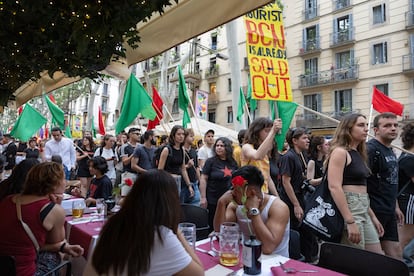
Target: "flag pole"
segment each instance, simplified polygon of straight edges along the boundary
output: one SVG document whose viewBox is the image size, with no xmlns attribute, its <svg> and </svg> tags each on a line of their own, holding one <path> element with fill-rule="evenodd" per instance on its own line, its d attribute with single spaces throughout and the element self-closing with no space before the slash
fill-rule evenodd
<svg viewBox="0 0 414 276">
<path fill-rule="evenodd" d="M 169 111 L 167 107 L 166 106 L 165 104 L 164 107 L 171 120 L 174 122 L 175 121 L 172 115 Z"/>
<path fill-rule="evenodd" d="M 247 114 L 250 121 L 251 123 L 252 121 L 252 120 L 250 112 L 248 108 L 246 97 L 244 97 L 244 94 L 242 95 L 245 99 L 244 103 L 245 101 L 244 107 L 245 109 Z"/>
<path fill-rule="evenodd" d="M 313 113 L 330 120 L 334 122 L 339 123 L 340 121 L 329 116 L 314 110 L 297 103 L 296 102 L 297 106 L 298 106 L 305 110 L 309 111 L 309 112 Z M 391 143 L 391 147 L 392 147 L 406 153 L 414 155 L 414 153 L 411 152 L 399 146 L 392 144 Z M 374 136 L 368 133 L 368 136 L 374 138 Z"/>
<path fill-rule="evenodd" d="M 368 135 L 366 139 L 367 143 L 369 139 L 369 134 L 371 127 L 371 123 L 373 111 L 373 105 L 371 102 L 370 109 L 370 110 L 368 122 Z"/>
<path fill-rule="evenodd" d="M 201 129 L 199 125 L 198 119 L 196 115 L 194 107 L 192 101 L 192 99 L 189 100 L 190 107 L 192 111 L 195 121 L 196 126 L 200 134 L 202 134 Z M 185 92 L 187 93 L 187 97 L 188 96 L 188 92 L 186 90 Z M 191 117 L 190 119 L 190 124 L 191 122 Z"/>
</svg>

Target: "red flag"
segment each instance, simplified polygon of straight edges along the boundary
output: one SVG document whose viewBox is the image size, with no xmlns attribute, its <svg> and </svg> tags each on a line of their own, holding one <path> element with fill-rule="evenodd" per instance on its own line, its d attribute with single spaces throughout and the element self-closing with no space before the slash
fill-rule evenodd
<svg viewBox="0 0 414 276">
<path fill-rule="evenodd" d="M 55 105 L 56 103 L 56 101 L 53 95 L 54 94 L 49 94 L 49 98 Z"/>
<path fill-rule="evenodd" d="M 163 101 L 159 94 L 158 93 L 155 87 L 154 86 L 152 87 L 153 93 L 153 100 L 152 105 L 157 115 L 154 119 L 155 120 L 149 120 L 147 128 L 147 130 L 154 129 L 159 123 L 159 122 L 163 117 L 163 113 L 162 109 L 163 105 Z"/>
<path fill-rule="evenodd" d="M 98 133 L 102 135 L 106 135 L 104 134 L 106 133 L 104 124 L 102 114 L 101 108 L 102 107 L 98 106 Z"/>
<path fill-rule="evenodd" d="M 374 86 L 373 89 L 372 104 L 374 109 L 377 111 L 381 113 L 386 112 L 391 112 L 397 115 L 402 116 L 404 106 L 401 103 L 394 100 L 385 95 L 384 93 L 379 90 Z"/>
<path fill-rule="evenodd" d="M 21 114 L 23 110 L 23 105 L 19 107 L 18 110 L 18 115 L 22 115 Z"/>
</svg>

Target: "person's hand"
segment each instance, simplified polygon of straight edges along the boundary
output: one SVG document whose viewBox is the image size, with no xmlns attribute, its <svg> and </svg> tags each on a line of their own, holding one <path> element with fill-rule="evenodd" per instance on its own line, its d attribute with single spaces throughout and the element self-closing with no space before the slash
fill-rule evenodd
<svg viewBox="0 0 414 276">
<path fill-rule="evenodd" d="M 194 192 L 192 184 L 188 185 L 187 186 L 190 193 L 190 197 L 194 197 Z"/>
<path fill-rule="evenodd" d="M 205 208 L 207 208 L 207 199 L 205 197 L 201 197 L 200 200 L 200 207 Z"/>
<path fill-rule="evenodd" d="M 348 239 L 351 242 L 356 244 L 360 243 L 361 239 L 361 236 L 358 225 L 355 222 L 351 224 L 345 224 L 347 225 Z"/>
<path fill-rule="evenodd" d="M 384 229 L 382 225 L 376 217 L 375 217 L 371 218 L 371 219 L 376 229 L 379 236 L 380 237 L 382 237 L 384 234 Z"/>
<path fill-rule="evenodd" d="M 274 120 L 273 125 L 273 129 L 275 133 L 278 133 L 282 127 L 282 120 L 279 118 L 278 118 Z"/>
<path fill-rule="evenodd" d="M 401 226 L 404 224 L 404 215 L 400 208 L 396 208 L 396 216 L 398 225 Z"/>
<path fill-rule="evenodd" d="M 88 197 L 90 198 L 85 199 L 85 204 L 86 206 L 90 206 L 92 204 L 96 204 L 96 200 L 94 198 Z"/>
<path fill-rule="evenodd" d="M 187 164 L 187 168 L 189 168 L 193 166 L 194 166 L 194 160 L 192 159 L 190 159 Z"/>
<path fill-rule="evenodd" d="M 254 196 L 247 197 L 245 204 L 244 204 L 248 211 L 249 210 L 252 208 L 259 208 L 260 204 L 262 200 L 262 199 L 257 196 L 258 195 L 252 195 Z"/>
<path fill-rule="evenodd" d="M 73 257 L 78 257 L 84 254 L 84 249 L 79 245 L 74 245 L 66 244 L 63 251 L 64 253 L 68 254 Z"/>
<path fill-rule="evenodd" d="M 51 194 L 49 194 L 49 198 L 53 203 L 57 204 L 61 204 L 63 200 L 63 194 L 53 193 Z"/>
<path fill-rule="evenodd" d="M 294 207 L 294 213 L 295 217 L 299 220 L 297 221 L 302 221 L 304 213 L 304 212 L 301 206 L 299 205 L 295 206 Z"/>
</svg>

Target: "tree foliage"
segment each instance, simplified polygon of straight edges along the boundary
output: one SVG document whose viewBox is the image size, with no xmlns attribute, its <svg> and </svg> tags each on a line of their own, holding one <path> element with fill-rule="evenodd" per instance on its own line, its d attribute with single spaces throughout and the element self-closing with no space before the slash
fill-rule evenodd
<svg viewBox="0 0 414 276">
<path fill-rule="evenodd" d="M 135 27 L 138 22 L 147 20 L 154 11 L 162 13 L 164 8 L 172 3 L 172 0 L 150 0 L 134 1 L 130 0 L 110 1 L 99 0 L 91 1 L 68 0 L 64 1 L 48 0 L 19 0 L 17 1 L 0 1 L 0 68 L 0 105 L 4 105 L 9 97 L 16 89 L 29 80 L 36 80 L 42 71 L 47 70 L 51 76 L 56 71 L 62 71 L 72 77 L 76 76 L 94 78 L 99 77 L 99 71 L 104 69 L 113 55 L 125 56 L 125 49 L 121 46 L 124 41 L 133 48 L 138 47 L 139 37 Z"/>
</svg>

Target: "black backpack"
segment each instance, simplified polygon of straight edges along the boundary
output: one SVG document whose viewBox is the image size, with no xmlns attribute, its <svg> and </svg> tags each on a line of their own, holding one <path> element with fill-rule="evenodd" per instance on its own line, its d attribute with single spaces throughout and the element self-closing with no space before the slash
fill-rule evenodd
<svg viewBox="0 0 414 276">
<path fill-rule="evenodd" d="M 160 157 L 161 153 L 166 146 L 168 149 L 168 155 L 167 159 L 171 157 L 172 157 L 172 149 L 170 144 L 166 144 L 168 145 L 160 146 L 156 149 L 154 153 L 153 164 L 152 163 L 153 168 L 157 169 L 158 167 Z"/>
</svg>

